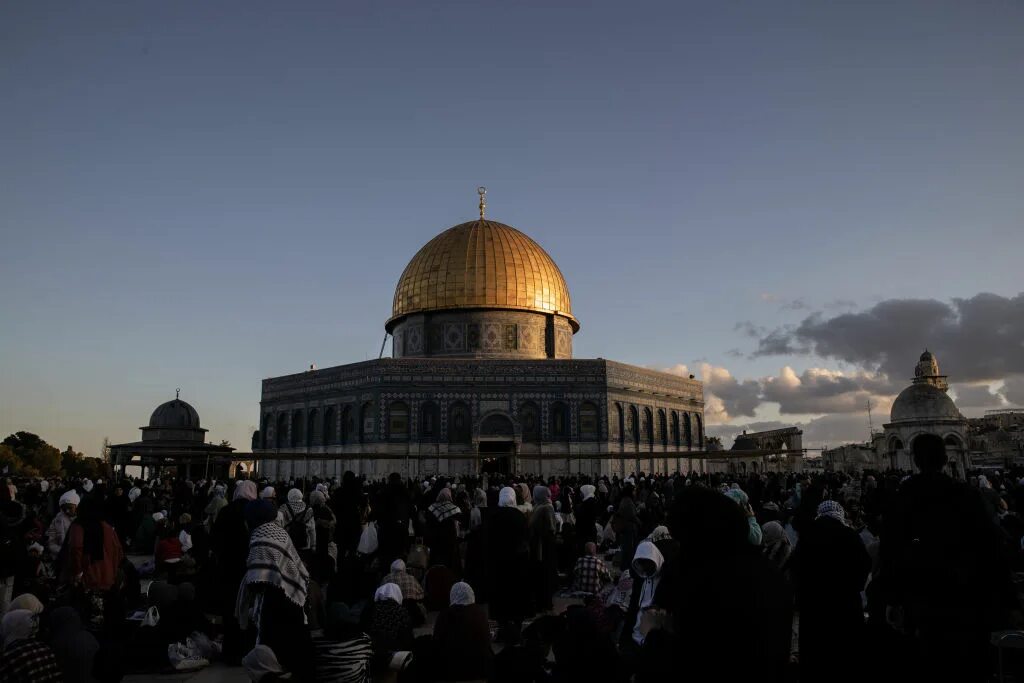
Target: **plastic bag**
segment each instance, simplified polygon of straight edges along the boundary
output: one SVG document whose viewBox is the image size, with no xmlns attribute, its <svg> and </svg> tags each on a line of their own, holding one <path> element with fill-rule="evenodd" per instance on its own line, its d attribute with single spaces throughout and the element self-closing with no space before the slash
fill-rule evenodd
<svg viewBox="0 0 1024 683">
<path fill-rule="evenodd" d="M 356 550 L 363 555 L 369 555 L 375 553 L 379 548 L 376 522 L 370 522 L 363 530 Z"/>
<path fill-rule="evenodd" d="M 142 626 L 154 627 L 158 625 L 160 620 L 160 614 L 158 609 L 155 605 L 149 607 L 142 620 Z"/>
<path fill-rule="evenodd" d="M 178 671 L 190 671 L 199 669 L 209 665 L 209 660 L 202 656 L 199 648 L 189 638 L 185 644 L 179 643 L 173 643 L 169 644 L 167 649 L 168 659 L 172 667 Z"/>
</svg>

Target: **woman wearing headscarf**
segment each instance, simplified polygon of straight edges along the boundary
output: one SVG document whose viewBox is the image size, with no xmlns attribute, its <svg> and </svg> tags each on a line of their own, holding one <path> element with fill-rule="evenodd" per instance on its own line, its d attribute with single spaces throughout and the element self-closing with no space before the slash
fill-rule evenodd
<svg viewBox="0 0 1024 683">
<path fill-rule="evenodd" d="M 235 603 L 241 581 L 246 570 L 249 542 L 249 530 L 244 513 L 246 505 L 257 498 L 257 490 L 254 482 L 246 480 L 239 483 L 233 491 L 232 502 L 220 510 L 212 530 L 213 589 L 224 626 L 224 639 L 223 656 L 228 663 L 237 665 L 243 656 L 250 648 L 249 644 L 244 643 L 235 613 Z"/>
<path fill-rule="evenodd" d="M 509 486 L 499 491 L 498 507 L 491 516 L 487 548 L 488 562 L 488 576 L 490 583 L 490 617 L 498 622 L 501 627 L 499 638 L 510 644 L 518 642 L 521 623 L 525 616 L 529 582 L 524 580 L 529 564 L 529 535 L 526 517 L 516 508 L 516 492 Z"/>
<path fill-rule="evenodd" d="M 95 659 L 100 646 L 93 634 L 84 629 L 79 615 L 73 608 L 65 606 L 55 609 L 50 615 L 50 645 L 60 668 L 65 683 L 90 683 L 96 680 L 93 675 Z"/>
<path fill-rule="evenodd" d="M 477 605 L 474 591 L 468 583 L 460 582 L 452 586 L 449 606 L 440 612 L 435 623 L 432 638 L 432 654 L 439 680 L 454 681 L 485 680 L 490 677 L 494 655 L 491 646 L 487 614 L 483 607 Z"/>
<path fill-rule="evenodd" d="M 578 556 L 584 554 L 583 550 L 588 542 L 598 542 L 596 526 L 600 511 L 600 504 L 596 497 L 596 487 L 590 484 L 586 484 L 580 487 L 581 502 L 576 508 L 575 512 L 576 522 L 576 547 L 575 551 Z"/>
<path fill-rule="evenodd" d="M 549 611 L 553 608 L 552 595 L 557 586 L 556 526 L 554 509 L 550 500 L 550 490 L 545 486 L 537 485 L 533 490 L 534 507 L 529 519 L 532 591 L 533 604 L 538 611 Z"/>
<path fill-rule="evenodd" d="M 336 526 L 336 518 L 334 513 L 327 504 L 327 494 L 321 490 L 316 490 L 309 494 L 316 531 L 315 555 L 323 561 L 330 560 L 329 547 L 333 540 Z M 333 567 L 333 559 L 330 563 Z"/>
<path fill-rule="evenodd" d="M 304 611 L 307 598 L 309 574 L 287 532 L 276 523 L 276 514 L 271 505 L 263 500 L 248 503 L 245 510 L 246 521 L 251 530 L 246 568 L 237 596 L 236 616 L 243 629 L 251 622 L 257 630 L 257 643 L 270 647 L 284 667 L 290 671 L 297 680 L 310 680 L 313 674 L 312 645 Z"/>
<path fill-rule="evenodd" d="M 762 525 L 762 552 L 774 565 L 784 572 L 788 570 L 789 562 L 792 552 L 792 546 L 783 526 L 777 521 L 770 521 Z"/>
<path fill-rule="evenodd" d="M 487 548 L 489 511 L 486 492 L 480 487 L 474 490 L 470 515 L 470 529 L 466 537 L 466 549 L 465 572 L 466 579 L 469 583 L 478 587 L 481 600 L 486 600 L 487 592 Z"/>
<path fill-rule="evenodd" d="M 57 558 L 63 545 L 67 533 L 77 514 L 78 505 L 81 501 L 79 495 L 72 489 L 61 495 L 59 500 L 60 510 L 53 519 L 46 532 L 46 545 L 50 558 Z"/>
<path fill-rule="evenodd" d="M 452 502 L 451 488 L 442 488 L 438 493 L 436 501 L 427 508 L 427 544 L 430 549 L 430 565 L 444 565 L 457 574 L 461 573 L 461 568 L 458 553 L 458 532 L 461 509 Z"/>
<path fill-rule="evenodd" d="M 861 598 L 871 566 L 870 558 L 857 532 L 848 526 L 844 509 L 835 501 L 825 500 L 818 505 L 817 514 L 813 521 L 803 527 L 791 561 L 800 618 L 800 680 L 860 680 L 861 673 L 846 654 L 858 651 L 863 640 L 863 607 Z M 844 666 L 837 670 L 836 662 L 844 661 Z"/>
<path fill-rule="evenodd" d="M 208 528 L 212 530 L 216 522 L 217 517 L 221 510 L 228 505 L 226 498 L 226 487 L 222 484 L 218 484 L 214 486 L 212 495 L 209 502 L 205 508 L 204 513 Z"/>
<path fill-rule="evenodd" d="M 515 489 L 517 500 L 517 508 L 523 513 L 528 515 L 532 512 L 533 506 L 531 493 L 529 485 L 525 483 L 520 483 L 515 485 Z"/>
<path fill-rule="evenodd" d="M 293 488 L 288 491 L 286 504 L 278 510 L 282 526 L 284 527 L 296 548 L 301 552 L 312 551 L 316 548 L 316 523 L 313 512 L 303 500 L 303 494 L 299 489 Z"/>
<path fill-rule="evenodd" d="M 61 671 L 52 649 L 36 637 L 38 629 L 38 616 L 29 610 L 8 610 L 0 623 L 0 636 L 2 643 L 0 650 L 0 681 L 7 683 L 37 683 L 58 682 L 62 680 Z"/>
<path fill-rule="evenodd" d="M 403 605 L 403 596 L 399 587 L 393 583 L 388 583 L 377 588 L 373 602 L 364 615 L 366 630 L 373 643 L 374 653 L 379 662 L 387 661 L 393 653 L 412 649 L 413 643 L 413 633 L 410 615 Z"/>
</svg>

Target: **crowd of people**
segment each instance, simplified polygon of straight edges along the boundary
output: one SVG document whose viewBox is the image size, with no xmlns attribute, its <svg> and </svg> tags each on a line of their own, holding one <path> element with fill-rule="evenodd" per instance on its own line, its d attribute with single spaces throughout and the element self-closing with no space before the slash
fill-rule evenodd
<svg viewBox="0 0 1024 683">
<path fill-rule="evenodd" d="M 1024 568 L 1024 477 L 1015 472 L 979 474 L 964 482 L 947 477 L 943 440 L 922 435 L 913 442 L 916 473 L 697 475 L 547 478 L 501 475 L 410 480 L 395 474 L 376 482 L 347 473 L 338 481 L 191 481 L 169 477 L 151 481 L 7 480 L 0 488 L 0 637 L 0 681 L 116 681 L 128 673 L 200 666 L 215 658 L 244 667 L 252 680 L 551 681 L 757 680 L 762 681 L 987 680 L 994 667 L 992 633 L 1021 626 L 1016 577 Z"/>
</svg>

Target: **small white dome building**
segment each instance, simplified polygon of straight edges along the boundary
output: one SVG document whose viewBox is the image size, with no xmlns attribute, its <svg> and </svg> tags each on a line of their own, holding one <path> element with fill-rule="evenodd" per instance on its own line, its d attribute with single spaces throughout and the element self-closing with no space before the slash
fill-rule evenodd
<svg viewBox="0 0 1024 683">
<path fill-rule="evenodd" d="M 966 449 L 967 421 L 947 393 L 948 385 L 946 376 L 939 374 L 939 366 L 935 355 L 925 349 L 916 367 L 913 382 L 898 395 L 891 408 L 890 422 L 884 425 L 884 438 L 885 458 L 889 467 L 906 470 L 913 469 L 912 442 L 918 436 L 925 433 L 936 434 L 944 438 L 947 448 L 951 473 L 955 476 L 962 477 L 965 470 L 971 468 Z"/>
</svg>

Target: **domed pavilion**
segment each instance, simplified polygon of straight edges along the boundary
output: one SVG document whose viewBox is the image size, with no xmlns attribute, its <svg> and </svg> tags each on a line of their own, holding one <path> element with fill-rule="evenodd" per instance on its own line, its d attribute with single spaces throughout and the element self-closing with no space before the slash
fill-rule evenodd
<svg viewBox="0 0 1024 683">
<path fill-rule="evenodd" d="M 942 436 L 946 444 L 951 468 L 955 474 L 962 474 L 970 466 L 966 449 L 968 424 L 967 419 L 962 415 L 949 395 L 947 377 L 939 373 L 938 361 L 930 351 L 925 350 L 920 357 L 912 383 L 901 392 L 892 404 L 889 423 L 885 424 L 883 442 L 886 452 L 887 466 L 906 470 L 913 469 L 912 442 L 918 435 L 926 433 Z"/>
<path fill-rule="evenodd" d="M 234 447 L 206 443 L 207 430 L 201 427 L 199 414 L 193 406 L 180 399 L 180 390 L 174 399 L 158 406 L 151 415 L 148 425 L 140 428 L 142 435 L 140 441 L 111 446 L 111 464 L 123 476 L 128 466 L 140 467 L 146 479 L 164 474 L 172 469 L 174 475 L 193 479 L 214 477 L 221 478 L 230 478 L 252 469 L 252 461 L 240 461 L 233 455 Z"/>
<path fill-rule="evenodd" d="M 392 339 L 392 356 L 263 380 L 260 425 L 252 443 L 264 476 L 286 479 L 306 475 L 335 477 L 347 470 L 373 477 L 397 471 L 407 476 L 501 472 L 614 474 L 684 471 L 695 464 L 686 454 L 703 449 L 703 385 L 697 380 L 600 359 L 574 359 L 572 338 L 580 330 L 565 277 L 549 254 L 524 232 L 485 217 L 484 193 L 481 187 L 479 218 L 444 230 L 415 253 L 399 277 L 385 331 Z"/>
</svg>

